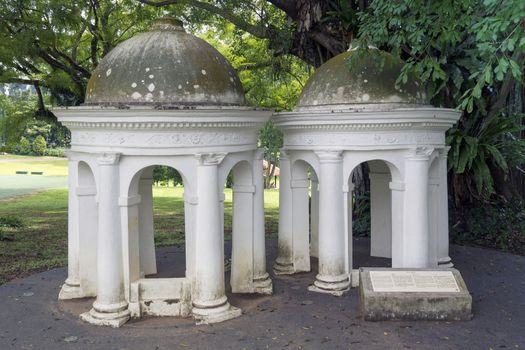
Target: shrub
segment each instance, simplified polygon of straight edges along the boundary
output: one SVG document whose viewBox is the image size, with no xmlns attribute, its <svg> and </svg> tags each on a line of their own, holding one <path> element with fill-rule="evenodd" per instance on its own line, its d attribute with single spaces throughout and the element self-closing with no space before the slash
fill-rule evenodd
<svg viewBox="0 0 525 350">
<path fill-rule="evenodd" d="M 471 244 L 494 248 L 520 254 L 525 254 L 525 203 L 517 202 L 510 203 L 506 202 L 499 202 L 491 205 L 485 205 L 465 206 L 450 210 L 450 225 L 451 229 L 450 236 L 452 242 L 462 244 Z"/>
<path fill-rule="evenodd" d="M 24 226 L 23 221 L 16 217 L 9 216 L 5 217 L 0 217 L 0 227 L 13 228 L 20 228 Z"/>
<path fill-rule="evenodd" d="M 366 237 L 370 236 L 371 223 L 370 202 L 370 192 L 365 192 L 364 194 L 355 196 L 354 199 L 352 214 L 352 231 L 353 236 L 358 237 Z"/>
<path fill-rule="evenodd" d="M 58 157 L 65 157 L 65 149 L 63 148 L 46 148 L 45 152 L 44 153 L 45 156 Z"/>
<path fill-rule="evenodd" d="M 12 233 L 8 233 L 4 231 L 2 227 L 0 227 L 0 241 L 5 241 L 3 242 L 10 241 L 14 241 L 14 235 Z"/>
<path fill-rule="evenodd" d="M 40 135 L 35 138 L 35 139 L 32 146 L 33 152 L 38 155 L 44 155 L 44 154 L 46 151 L 47 147 L 47 143 L 43 136 Z"/>
<path fill-rule="evenodd" d="M 17 148 L 17 153 L 24 155 L 26 155 L 30 153 L 31 151 L 31 145 L 29 141 L 24 137 L 21 137 Z"/>
</svg>

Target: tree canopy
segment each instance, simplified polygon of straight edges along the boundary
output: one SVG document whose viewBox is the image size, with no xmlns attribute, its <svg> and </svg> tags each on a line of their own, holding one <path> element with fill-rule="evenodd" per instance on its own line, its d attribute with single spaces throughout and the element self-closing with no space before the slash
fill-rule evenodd
<svg viewBox="0 0 525 350">
<path fill-rule="evenodd" d="M 34 85 L 37 91 L 37 116 L 52 116 L 46 109 L 42 88 L 50 94 L 49 104 L 74 105 L 83 103 L 85 87 L 91 72 L 101 58 L 120 42 L 140 31 L 146 30 L 153 19 L 168 14 L 183 19 L 187 30 L 204 38 L 220 50 L 239 72 L 249 104 L 285 110 L 293 108 L 302 87 L 314 68 L 353 45 L 364 55 L 369 44 L 393 53 L 407 62 L 398 80 L 399 86 L 406 82 L 408 71 L 414 71 L 426 84 L 434 105 L 460 109 L 463 113 L 459 124 L 448 133 L 452 191 L 457 201 L 517 196 L 510 181 L 522 172 L 525 150 L 521 135 L 522 114 L 525 109 L 523 82 L 525 46 L 525 3 L 521 0 L 445 0 L 437 2 L 417 0 L 390 1 L 386 0 L 134 0 L 89 0 L 78 2 L 59 0 L 6 0 L 0 8 L 0 83 L 26 83 Z M 279 142 L 270 125 L 263 134 Z M 277 148 L 273 145 L 268 147 L 275 155 Z"/>
</svg>

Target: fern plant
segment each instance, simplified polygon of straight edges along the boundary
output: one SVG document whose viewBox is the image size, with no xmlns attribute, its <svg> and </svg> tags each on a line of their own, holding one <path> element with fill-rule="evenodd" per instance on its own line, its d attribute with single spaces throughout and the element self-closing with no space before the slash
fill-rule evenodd
<svg viewBox="0 0 525 350">
<path fill-rule="evenodd" d="M 450 147 L 448 162 L 449 171 L 453 170 L 451 186 L 454 197 L 456 203 L 471 196 L 478 199 L 487 200 L 495 193 L 494 184 L 494 172 L 498 171 L 507 177 L 511 168 L 520 170 L 525 161 L 525 140 L 519 138 L 515 134 L 524 129 L 521 123 L 522 115 L 508 116 L 501 114 L 491 119 L 473 116 L 465 119 L 463 124 L 452 128 L 447 135 L 447 143 Z"/>
</svg>

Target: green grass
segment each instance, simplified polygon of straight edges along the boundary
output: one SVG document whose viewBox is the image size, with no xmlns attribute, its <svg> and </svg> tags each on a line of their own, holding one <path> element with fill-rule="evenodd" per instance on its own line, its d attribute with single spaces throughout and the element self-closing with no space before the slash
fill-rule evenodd
<svg viewBox="0 0 525 350">
<path fill-rule="evenodd" d="M 62 158 L 56 158 L 56 160 L 48 160 L 47 156 L 46 158 L 23 156 L 4 155 L 0 157 L 0 175 L 15 175 L 16 171 L 43 172 L 45 176 L 67 176 L 68 173 L 67 160 Z M 45 158 L 46 160 L 40 160 Z"/>
<path fill-rule="evenodd" d="M 29 196 L 17 197 L 13 199 L 0 200 L 0 218 L 19 218 L 23 223 L 22 227 L 0 227 L 0 284 L 18 277 L 23 277 L 36 272 L 67 265 L 67 189 L 56 189 L 42 192 Z M 184 204 L 182 199 L 183 187 L 154 187 L 154 218 L 156 246 L 179 245 L 184 244 Z M 277 233 L 278 213 L 278 189 L 265 190 L 266 234 L 271 237 L 276 237 Z M 225 235 L 227 239 L 231 236 L 231 206 L 232 194 L 230 189 L 225 189 Z"/>
</svg>

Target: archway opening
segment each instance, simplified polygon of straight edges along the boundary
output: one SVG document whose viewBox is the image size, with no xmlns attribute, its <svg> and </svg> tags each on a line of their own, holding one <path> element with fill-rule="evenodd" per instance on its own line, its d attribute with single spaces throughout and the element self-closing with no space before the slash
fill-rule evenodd
<svg viewBox="0 0 525 350">
<path fill-rule="evenodd" d="M 381 160 L 371 160 L 360 164 L 353 169 L 348 181 L 349 190 L 348 205 L 349 211 L 348 216 L 352 220 L 348 220 L 349 226 L 348 231 L 352 238 L 352 266 L 354 270 L 360 267 L 392 267 L 392 229 L 393 225 L 392 218 L 392 191 L 390 187 L 392 176 L 391 165 Z"/>
<path fill-rule="evenodd" d="M 129 208 L 131 223 L 136 216 L 137 222 L 136 229 L 140 278 L 174 278 L 186 276 L 186 252 L 184 182 L 182 175 L 177 169 L 164 165 L 155 165 L 143 169 L 136 175 L 130 191 L 140 196 L 140 201 L 135 208 Z M 130 231 L 135 227 L 130 225 Z M 134 232 L 130 232 L 131 237 Z"/>
</svg>

